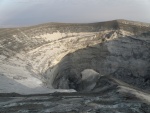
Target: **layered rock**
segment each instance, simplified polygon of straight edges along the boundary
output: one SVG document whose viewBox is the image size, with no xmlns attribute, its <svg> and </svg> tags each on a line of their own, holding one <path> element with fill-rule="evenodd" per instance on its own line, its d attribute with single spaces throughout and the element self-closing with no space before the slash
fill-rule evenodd
<svg viewBox="0 0 150 113">
<path fill-rule="evenodd" d="M 100 74 L 104 76 L 111 75 L 124 81 L 132 85 L 149 90 L 149 83 L 150 51 L 150 29 L 149 24 L 142 23 L 123 20 L 117 20 L 113 21 L 88 24 L 71 24 L 55 23 L 51 23 L 28 27 L 20 28 L 11 28 L 0 29 L 0 72 L 3 79 L 9 79 L 29 88 L 31 90 L 36 89 L 43 88 L 43 84 L 50 88 L 67 89 L 74 89 L 79 91 L 87 89 L 85 88 L 80 88 L 85 85 L 82 82 L 82 72 L 86 69 L 92 69 Z M 14 93 L 16 91 L 10 80 L 10 84 L 6 83 L 8 86 L 14 88 Z M 9 91 L 5 88 L 1 88 L 1 92 Z M 89 89 L 91 90 L 96 86 L 92 85 L 95 86 Z M 135 76 L 136 80 L 133 79 Z M 46 88 L 43 92 L 48 89 Z M 130 72 L 132 74 L 127 74 Z"/>
<path fill-rule="evenodd" d="M 54 71 L 55 76 L 54 85 L 55 88 L 59 88 L 59 86 L 55 84 L 59 83 L 58 81 L 62 79 L 67 81 L 68 85 L 67 87 L 71 84 L 76 84 L 75 86 L 79 84 L 81 84 L 77 82 L 81 81 L 81 72 L 85 69 L 91 69 L 95 70 L 102 75 L 112 75 L 115 77 L 119 78 L 124 81 L 140 88 L 150 90 L 149 84 L 149 80 L 148 75 L 149 77 L 150 54 L 149 50 L 150 50 L 149 36 L 144 34 L 134 35 L 129 32 L 123 31 L 125 30 L 122 30 L 118 31 L 112 31 L 107 34 L 109 34 L 111 38 L 107 38 L 105 33 L 103 34 L 105 38 L 101 38 L 102 40 L 105 39 L 104 41 L 94 45 L 89 46 L 83 49 L 78 50 L 65 56 L 58 65 L 57 71 Z M 73 83 L 69 80 L 73 78 Z M 121 71 L 117 71 L 120 69 L 121 67 Z M 52 69 L 54 68 L 49 68 Z M 117 77 L 116 75 L 117 72 Z M 80 87 L 82 86 L 77 86 Z"/>
</svg>

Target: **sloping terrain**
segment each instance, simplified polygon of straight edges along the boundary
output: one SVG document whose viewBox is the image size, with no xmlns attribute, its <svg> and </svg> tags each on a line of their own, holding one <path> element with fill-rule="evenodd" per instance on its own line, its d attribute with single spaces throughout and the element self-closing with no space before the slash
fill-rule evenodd
<svg viewBox="0 0 150 113">
<path fill-rule="evenodd" d="M 33 112 L 63 112 L 67 111 L 78 112 L 87 111 L 91 112 L 116 113 L 124 113 L 128 112 L 133 113 L 149 113 L 150 111 L 149 107 L 150 103 L 150 24 L 143 23 L 124 20 L 114 20 L 114 21 L 86 24 L 78 24 L 48 23 L 35 26 L 19 28 L 0 28 L 0 91 L 1 95 L 0 100 L 0 112 L 26 112 L 24 113 Z M 55 92 L 77 92 L 75 93 L 60 93 L 48 94 Z M 36 95 L 29 95 L 31 94 L 38 94 Z"/>
<path fill-rule="evenodd" d="M 150 90 L 149 88 L 150 84 L 149 78 L 150 54 L 149 50 L 150 50 L 149 36 L 144 37 L 143 35 L 137 35 L 133 36 L 127 36 L 113 39 L 112 41 L 106 39 L 106 41 L 102 43 L 91 46 L 81 49 L 69 54 L 62 59 L 58 65 L 55 66 L 58 68 L 53 67 L 48 70 L 48 71 L 54 70 L 53 76 L 55 74 L 56 78 L 55 78 L 53 86 L 57 88 L 59 88 L 60 81 L 62 80 L 68 82 L 67 86 L 63 87 L 66 88 L 70 85 L 69 84 L 73 82 L 75 85 L 79 84 L 74 82 L 76 81 L 77 82 L 81 80 L 81 72 L 85 69 L 93 69 L 99 73 L 103 76 L 112 74 L 111 75 L 115 77 L 138 87 L 146 90 Z M 74 80 L 71 82 L 70 82 L 72 78 Z M 60 85 L 60 88 L 62 88 L 62 85 Z M 48 75 L 50 74 L 45 74 Z"/>
<path fill-rule="evenodd" d="M 75 93 L 60 93 L 44 94 L 38 95 L 40 94 L 32 95 L 28 95 L 8 94 L 1 94 L 0 101 L 0 111 L 3 113 L 8 113 L 6 112 L 13 113 L 39 113 L 60 112 L 69 112 L 74 113 L 78 112 L 87 113 L 87 112 L 94 113 L 96 112 L 101 113 L 149 113 L 150 109 L 150 98 L 149 94 L 132 88 L 130 88 L 123 83 L 119 81 L 114 80 L 113 78 L 107 77 L 102 77 L 99 81 L 98 87 L 95 87 L 93 91 L 92 92 L 80 93 L 79 92 Z"/>
</svg>

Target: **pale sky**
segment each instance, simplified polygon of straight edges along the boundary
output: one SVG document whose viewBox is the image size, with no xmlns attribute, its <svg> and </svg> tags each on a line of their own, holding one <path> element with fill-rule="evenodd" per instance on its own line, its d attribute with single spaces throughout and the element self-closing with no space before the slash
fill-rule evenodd
<svg viewBox="0 0 150 113">
<path fill-rule="evenodd" d="M 0 0 L 0 27 L 17 26 L 25 26 L 38 24 L 50 22 L 55 22 L 76 23 L 88 23 L 105 21 L 117 19 L 125 19 L 129 20 L 145 22 L 150 23 L 150 0 Z"/>
</svg>

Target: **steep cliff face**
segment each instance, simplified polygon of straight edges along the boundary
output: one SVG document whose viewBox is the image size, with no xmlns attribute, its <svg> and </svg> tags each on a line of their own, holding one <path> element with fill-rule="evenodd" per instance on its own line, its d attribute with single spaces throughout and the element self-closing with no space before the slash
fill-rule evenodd
<svg viewBox="0 0 150 113">
<path fill-rule="evenodd" d="M 134 35 L 127 32 L 123 30 L 116 31 L 109 31 L 108 34 L 104 34 L 103 33 L 105 41 L 76 51 L 65 56 L 57 66 L 58 66 L 55 72 L 55 76 L 54 85 L 55 88 L 68 88 L 70 83 L 76 85 L 74 86 L 80 85 L 77 87 L 81 87 L 79 81 L 81 81 L 82 77 L 81 76 L 81 72 L 85 69 L 91 69 L 96 70 L 99 74 L 104 76 L 107 75 L 111 75 L 120 79 L 128 83 L 145 89 L 150 90 L 149 88 L 150 82 L 148 77 L 150 76 L 149 74 L 150 58 L 150 41 L 149 36 L 144 34 Z M 61 85 L 61 80 L 65 81 L 65 86 Z M 106 35 L 111 35 L 108 39 Z"/>
<path fill-rule="evenodd" d="M 0 71 L 1 81 L 5 81 L 2 86 L 8 86 L 0 88 L 0 92 L 24 92 L 33 90 L 37 93 L 43 89 L 42 92 L 46 92 L 48 90 L 45 86 L 50 88 L 67 89 L 74 89 L 79 91 L 88 90 L 85 86 L 89 82 L 83 81 L 82 72 L 87 69 L 91 69 L 96 72 L 101 76 L 105 76 L 110 75 L 123 81 L 140 88 L 144 88 L 149 91 L 150 81 L 149 77 L 150 67 L 150 25 L 148 24 L 123 20 L 115 20 L 115 21 L 87 24 L 70 24 L 56 23 L 44 24 L 30 27 L 18 28 L 11 28 L 0 29 Z M 17 86 L 14 84 L 19 84 L 23 86 L 19 90 L 15 88 Z M 93 88 L 98 86 L 96 85 L 89 86 L 91 91 Z M 89 83 L 93 83 L 92 81 Z"/>
<path fill-rule="evenodd" d="M 10 28 L 0 29 L 0 108 L 1 106 L 0 112 L 79 112 L 101 112 L 105 113 L 120 112 L 149 113 L 150 111 L 150 68 L 150 24 L 143 23 L 124 20 L 113 20 L 115 21 L 87 24 L 72 24 L 52 23 L 39 25 L 30 27 L 18 28 Z M 36 94 L 34 95 L 20 95 L 15 93 L 26 94 Z M 63 92 L 75 92 L 73 93 L 61 93 Z M 52 93 L 54 94 L 44 94 L 46 93 Z M 53 93 L 54 92 L 62 92 L 60 93 Z"/>
</svg>

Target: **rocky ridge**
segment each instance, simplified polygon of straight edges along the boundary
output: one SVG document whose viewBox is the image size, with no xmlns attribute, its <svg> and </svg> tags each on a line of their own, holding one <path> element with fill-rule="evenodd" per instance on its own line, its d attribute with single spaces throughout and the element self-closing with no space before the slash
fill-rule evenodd
<svg viewBox="0 0 150 113">
<path fill-rule="evenodd" d="M 55 23 L 48 23 L 29 27 L 17 28 L 1 28 L 0 31 L 0 112 L 4 113 L 7 112 L 16 113 L 45 112 L 82 112 L 123 113 L 150 113 L 150 50 L 150 24 L 143 23 L 124 20 L 115 20 L 113 21 L 87 24 Z M 61 93 L 63 92 L 71 92 L 69 93 Z"/>
<path fill-rule="evenodd" d="M 74 24 L 52 23 L 39 25 L 30 27 L 18 28 L 6 28 L 0 29 L 0 61 L 1 65 L 0 72 L 3 79 L 10 79 L 25 86 L 32 88 L 40 87 L 44 83 L 49 88 L 72 89 L 79 90 L 81 79 L 81 72 L 86 69 L 92 69 L 97 72 L 101 75 L 105 76 L 110 74 L 140 88 L 144 88 L 149 91 L 149 85 L 150 81 L 149 77 L 150 57 L 150 37 L 150 29 L 149 24 L 142 23 L 123 20 L 113 20 L 115 21 L 102 22 L 98 23 L 86 24 Z M 10 83 L 10 86 L 14 87 L 12 86 L 16 83 Z M 31 82 L 35 81 L 36 85 Z M 2 92 L 6 89 L 2 89 L 1 88 Z M 30 80 L 32 77 L 32 81 Z M 64 83 L 64 85 L 60 85 Z"/>
</svg>

